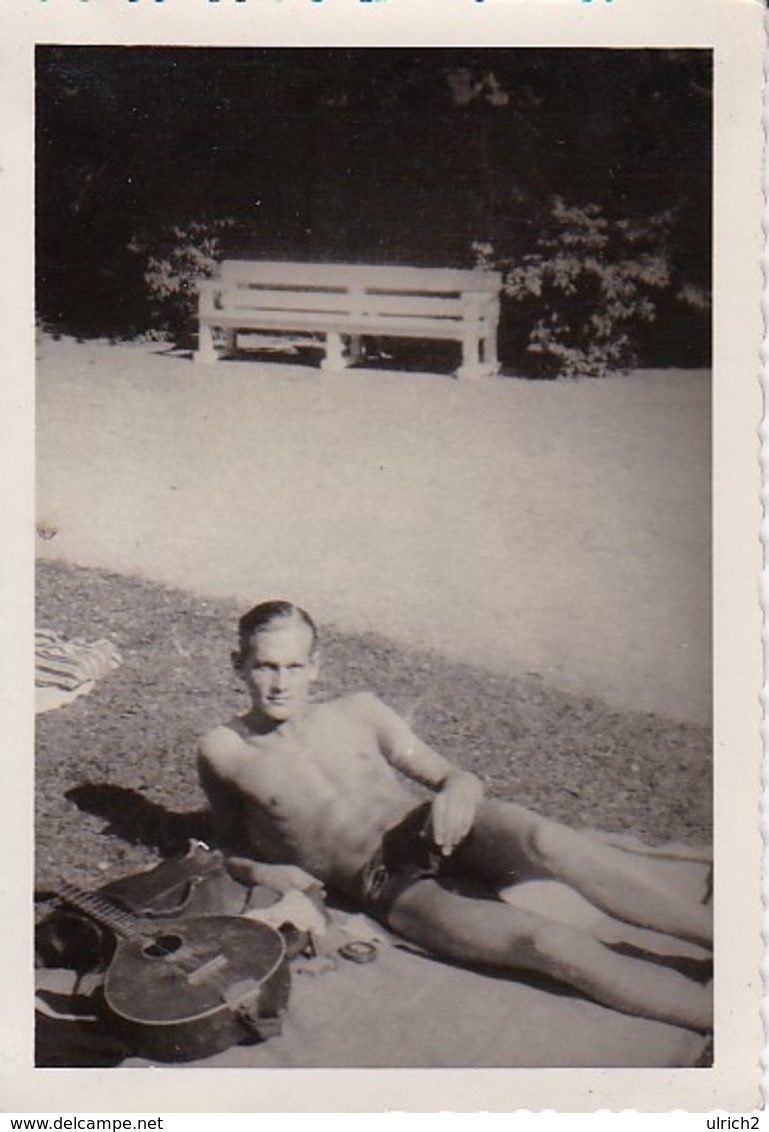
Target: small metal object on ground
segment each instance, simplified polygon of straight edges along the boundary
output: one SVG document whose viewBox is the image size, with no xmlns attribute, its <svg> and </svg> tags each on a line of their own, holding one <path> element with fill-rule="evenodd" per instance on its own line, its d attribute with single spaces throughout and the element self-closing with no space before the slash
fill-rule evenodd
<svg viewBox="0 0 769 1132">
<path fill-rule="evenodd" d="M 371 962 L 377 958 L 377 949 L 376 945 L 370 942 L 358 940 L 349 942 L 338 949 L 339 955 L 346 959 L 356 963 L 363 964 Z"/>
</svg>

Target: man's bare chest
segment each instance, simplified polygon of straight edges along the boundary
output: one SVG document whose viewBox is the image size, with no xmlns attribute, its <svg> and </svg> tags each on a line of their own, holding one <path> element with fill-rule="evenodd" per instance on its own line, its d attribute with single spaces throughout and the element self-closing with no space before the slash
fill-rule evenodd
<svg viewBox="0 0 769 1132">
<path fill-rule="evenodd" d="M 342 796 L 358 785 L 362 778 L 390 777 L 392 771 L 379 751 L 375 739 L 367 729 L 346 721 L 343 727 L 322 716 L 312 721 L 315 726 L 297 730 L 289 736 L 273 736 L 244 741 L 233 777 L 241 791 L 253 804 L 277 814 L 315 803 L 323 803 L 333 795 Z"/>
</svg>

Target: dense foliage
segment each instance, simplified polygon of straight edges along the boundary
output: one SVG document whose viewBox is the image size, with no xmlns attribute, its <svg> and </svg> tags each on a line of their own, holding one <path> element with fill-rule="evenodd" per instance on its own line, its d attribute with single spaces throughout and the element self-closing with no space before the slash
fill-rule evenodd
<svg viewBox="0 0 769 1132">
<path fill-rule="evenodd" d="M 660 307 L 681 301 L 693 308 L 708 309 L 706 296 L 692 288 L 671 292 L 677 280 L 667 247 L 674 219 L 669 212 L 640 221 L 608 219 L 596 203 L 577 208 L 556 197 L 537 237 L 534 250 L 514 260 L 493 260 L 492 246 L 475 246 L 480 262 L 504 270 L 504 292 L 520 306 L 517 318 L 536 368 L 545 376 L 599 376 L 636 363 L 642 325 L 656 322 Z"/>
<path fill-rule="evenodd" d="M 427 49 L 220 49 L 44 46 L 38 49 L 38 307 L 44 323 L 76 334 L 129 335 L 155 328 L 180 333 L 195 274 L 208 275 L 219 254 L 298 260 L 470 266 L 473 244 L 490 244 L 496 260 L 507 265 L 507 302 L 501 332 L 502 360 L 514 370 L 599 372 L 627 360 L 632 349 L 648 364 L 705 364 L 709 360 L 711 55 L 705 50 Z"/>
<path fill-rule="evenodd" d="M 151 329 L 156 329 L 170 336 L 174 341 L 185 344 L 190 335 L 197 307 L 197 281 L 214 276 L 223 257 L 223 236 L 234 227 L 234 220 L 226 218 L 215 220 L 201 220 L 169 225 L 165 230 L 137 232 L 128 246 L 141 260 L 149 305 L 148 315 Z"/>
</svg>

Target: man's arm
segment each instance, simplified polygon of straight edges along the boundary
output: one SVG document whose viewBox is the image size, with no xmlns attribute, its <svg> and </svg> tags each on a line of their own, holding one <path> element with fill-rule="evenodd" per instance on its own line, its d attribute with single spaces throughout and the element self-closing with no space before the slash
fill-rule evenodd
<svg viewBox="0 0 769 1132">
<path fill-rule="evenodd" d="M 408 777 L 430 787 L 437 792 L 432 805 L 432 835 L 444 855 L 450 855 L 471 829 L 477 806 L 483 795 L 483 786 L 476 776 L 455 766 L 416 736 L 405 721 L 375 696 L 366 694 L 364 709 L 375 728 L 381 751 L 391 764 Z"/>
<path fill-rule="evenodd" d="M 198 748 L 197 761 L 199 780 L 208 800 L 213 828 L 218 847 L 224 852 L 226 869 L 234 879 L 247 886 L 261 885 L 281 894 L 297 888 L 302 891 L 322 888 L 321 882 L 299 867 L 291 864 L 272 864 L 255 860 L 252 855 L 245 826 L 245 806 L 242 794 L 234 783 L 228 779 L 225 770 L 231 742 L 226 728 L 219 728 L 204 737 Z"/>
<path fill-rule="evenodd" d="M 225 775 L 223 768 L 226 764 L 228 740 L 226 728 L 218 728 L 202 738 L 197 751 L 197 765 L 199 781 L 208 801 L 212 827 L 218 847 L 225 853 L 245 853 L 247 848 L 244 826 L 244 806 L 242 796 Z"/>
</svg>

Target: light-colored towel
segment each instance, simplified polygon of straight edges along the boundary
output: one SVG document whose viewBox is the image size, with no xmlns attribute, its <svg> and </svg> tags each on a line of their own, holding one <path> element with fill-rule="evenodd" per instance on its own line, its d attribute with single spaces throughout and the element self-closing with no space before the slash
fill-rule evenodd
<svg viewBox="0 0 769 1132">
<path fill-rule="evenodd" d="M 104 639 L 89 643 L 78 638 L 70 640 L 51 630 L 37 629 L 35 636 L 35 667 L 36 713 L 52 710 L 69 703 L 92 690 L 96 681 L 115 669 L 121 664 L 121 656 L 112 641 Z"/>
</svg>

